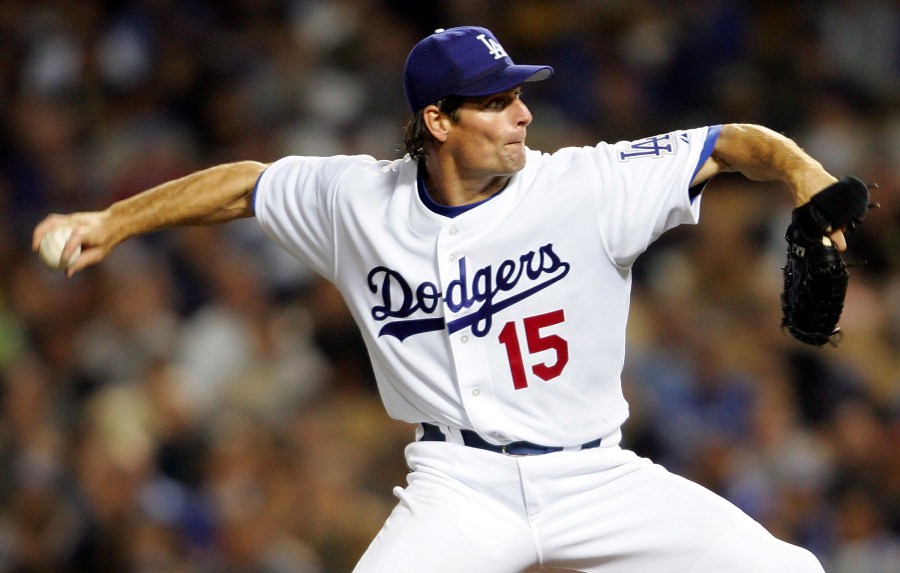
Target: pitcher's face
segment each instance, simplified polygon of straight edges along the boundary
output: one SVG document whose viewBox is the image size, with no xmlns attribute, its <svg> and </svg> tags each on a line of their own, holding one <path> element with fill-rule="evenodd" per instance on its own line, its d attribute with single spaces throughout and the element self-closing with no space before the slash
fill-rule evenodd
<svg viewBox="0 0 900 573">
<path fill-rule="evenodd" d="M 448 131 L 443 151 L 452 154 L 460 173 L 473 178 L 510 175 L 522 169 L 525 164 L 525 148 L 526 128 L 534 118 L 521 98 L 521 86 L 493 95 L 468 99 L 460 108 L 458 121 L 452 124 Z"/>
</svg>

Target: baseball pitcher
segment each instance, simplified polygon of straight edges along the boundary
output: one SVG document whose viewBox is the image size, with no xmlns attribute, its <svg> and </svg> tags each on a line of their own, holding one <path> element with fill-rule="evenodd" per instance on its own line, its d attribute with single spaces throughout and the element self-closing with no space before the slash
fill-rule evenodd
<svg viewBox="0 0 900 573">
<path fill-rule="evenodd" d="M 836 265 L 845 246 L 843 231 L 861 218 L 869 199 L 863 184 L 856 179 L 837 179 L 787 137 L 755 125 L 719 125 L 674 131 L 634 140 L 547 152 L 527 148 L 526 135 L 533 116 L 521 97 L 523 83 L 548 79 L 554 71 L 548 66 L 516 65 L 491 31 L 474 26 L 437 31 L 414 46 L 406 62 L 404 84 L 412 117 L 405 134 L 406 156 L 392 161 L 365 156 L 285 157 L 269 165 L 249 161 L 217 166 L 159 186 L 95 212 L 49 216 L 34 229 L 35 250 L 46 233 L 64 227 L 72 230 L 61 254 L 69 276 L 103 260 L 116 245 L 133 236 L 175 226 L 218 223 L 255 215 L 266 235 L 339 288 L 365 339 L 387 413 L 416 427 L 415 440 L 407 447 L 408 483 L 396 489 L 397 506 L 357 566 L 359 573 L 509 573 L 546 570 L 607 573 L 822 572 L 812 553 L 779 540 L 728 501 L 620 447 L 621 427 L 629 414 L 621 383 L 633 263 L 655 239 L 672 227 L 698 222 L 704 183 L 719 172 L 737 171 L 752 179 L 783 182 L 793 195 L 807 248 L 793 249 L 787 310 L 817 293 L 811 251 L 822 249 Z M 825 329 L 813 342 L 828 340 L 836 325 L 812 322 L 799 330 Z"/>
</svg>

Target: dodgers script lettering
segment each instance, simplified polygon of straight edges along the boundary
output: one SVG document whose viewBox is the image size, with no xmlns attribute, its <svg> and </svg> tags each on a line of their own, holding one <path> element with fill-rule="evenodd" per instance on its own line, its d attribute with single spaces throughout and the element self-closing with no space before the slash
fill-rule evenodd
<svg viewBox="0 0 900 573">
<path fill-rule="evenodd" d="M 378 336 L 390 335 L 403 340 L 413 335 L 445 328 L 451 333 L 470 327 L 473 335 L 483 337 L 490 331 L 495 314 L 527 298 L 557 282 L 569 273 L 570 263 L 563 261 L 553 249 L 553 244 L 547 244 L 534 251 L 525 252 L 517 259 L 505 259 L 495 266 L 491 265 L 476 269 L 470 269 L 464 256 L 458 260 L 458 275 L 447 284 L 446 292 L 442 292 L 435 283 L 426 281 L 414 286 L 398 271 L 384 266 L 377 266 L 368 273 L 367 281 L 370 291 L 376 295 L 380 303 L 372 307 L 371 314 L 376 321 L 385 322 Z M 456 314 L 468 309 L 475 309 L 446 323 L 443 317 L 432 316 L 438 311 L 442 301 L 450 312 Z"/>
</svg>

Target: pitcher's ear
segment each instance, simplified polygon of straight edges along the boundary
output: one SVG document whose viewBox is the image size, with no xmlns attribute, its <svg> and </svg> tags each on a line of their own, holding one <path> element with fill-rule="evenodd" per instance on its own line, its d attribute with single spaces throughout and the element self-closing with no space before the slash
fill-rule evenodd
<svg viewBox="0 0 900 573">
<path fill-rule="evenodd" d="M 449 127 L 451 120 L 449 116 L 441 111 L 436 105 L 432 104 L 427 106 L 423 110 L 423 123 L 436 141 L 443 142 L 446 140 Z"/>
</svg>

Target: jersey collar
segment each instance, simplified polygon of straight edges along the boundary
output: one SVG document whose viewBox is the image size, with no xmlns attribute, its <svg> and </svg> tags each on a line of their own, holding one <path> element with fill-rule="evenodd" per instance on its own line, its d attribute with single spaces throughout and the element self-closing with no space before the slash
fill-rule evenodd
<svg viewBox="0 0 900 573">
<path fill-rule="evenodd" d="M 450 218 L 456 217 L 476 207 L 493 199 L 502 193 L 502 190 L 480 201 L 474 203 L 458 206 L 448 206 L 437 203 L 433 200 L 428 192 L 426 184 L 426 178 L 425 161 L 418 161 L 417 184 L 417 191 L 421 201 L 429 210 L 437 214 Z"/>
</svg>

